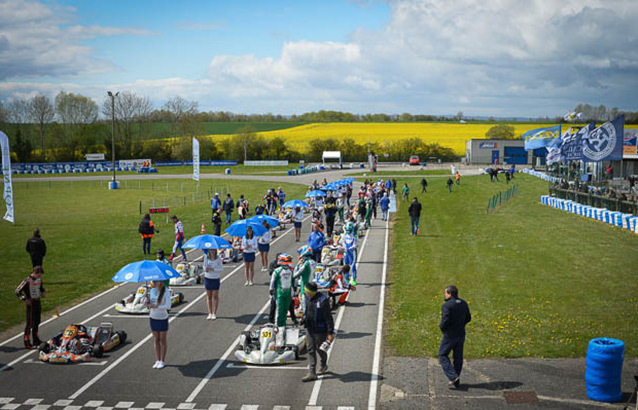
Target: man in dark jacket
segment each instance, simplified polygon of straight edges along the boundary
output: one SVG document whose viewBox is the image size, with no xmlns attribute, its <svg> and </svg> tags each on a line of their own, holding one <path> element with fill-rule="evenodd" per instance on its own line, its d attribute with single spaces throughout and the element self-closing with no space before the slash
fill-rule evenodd
<svg viewBox="0 0 638 410">
<path fill-rule="evenodd" d="M 46 246 L 45 241 L 41 238 L 39 229 L 37 227 L 33 233 L 33 237 L 29 238 L 26 244 L 26 251 L 30 254 L 32 262 L 32 267 L 38 266 L 42 266 L 43 258 L 46 254 Z"/>
<path fill-rule="evenodd" d="M 460 375 L 462 370 L 463 360 L 463 349 L 465 338 L 465 325 L 471 321 L 471 315 L 468 304 L 464 301 L 458 298 L 458 290 L 456 286 L 447 286 L 445 289 L 445 298 L 446 302 L 442 305 L 442 314 L 441 321 L 439 326 L 443 335 L 438 353 L 439 361 L 445 374 L 449 380 L 449 385 L 451 389 L 457 389 L 460 385 Z M 451 350 L 453 353 L 453 366 L 448 356 Z"/>
<path fill-rule="evenodd" d="M 232 198 L 230 193 L 228 193 L 226 198 L 222 206 L 226 216 L 226 224 L 230 224 L 232 216 L 232 213 L 234 209 L 234 201 Z"/>
<path fill-rule="evenodd" d="M 305 313 L 302 320 L 307 332 L 307 348 L 309 363 L 309 371 L 302 380 L 305 382 L 312 381 L 317 379 L 317 374 L 323 374 L 327 372 L 327 349 L 334 339 L 334 324 L 332 316 L 328 297 L 323 293 L 317 293 L 317 286 L 313 281 L 305 285 L 304 291 L 306 295 L 305 302 Z M 320 357 L 320 367 L 318 372 L 316 372 L 316 354 L 318 353 Z M 323 347 L 324 342 L 328 342 Z"/>
<path fill-rule="evenodd" d="M 420 204 L 416 196 L 414 198 L 408 209 L 408 212 L 410 216 L 411 222 L 411 233 L 414 237 L 418 234 L 419 228 L 419 220 L 422 207 L 421 202 Z"/>
</svg>

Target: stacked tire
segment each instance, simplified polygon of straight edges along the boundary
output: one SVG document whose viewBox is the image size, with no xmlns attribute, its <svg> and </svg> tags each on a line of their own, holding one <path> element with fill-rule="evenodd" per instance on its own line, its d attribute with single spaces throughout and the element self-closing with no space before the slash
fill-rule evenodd
<svg viewBox="0 0 638 410">
<path fill-rule="evenodd" d="M 621 382 L 622 368 L 624 357 L 625 345 L 623 341 L 610 338 L 597 338 L 591 340 L 589 343 L 586 360 L 586 372 L 585 376 L 586 382 L 587 394 L 590 399 L 603 402 L 619 402 L 622 398 Z"/>
</svg>

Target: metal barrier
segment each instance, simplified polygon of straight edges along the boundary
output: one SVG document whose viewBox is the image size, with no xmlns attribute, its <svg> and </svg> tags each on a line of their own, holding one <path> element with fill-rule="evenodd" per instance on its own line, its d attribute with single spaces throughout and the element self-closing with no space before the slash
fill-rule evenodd
<svg viewBox="0 0 638 410">
<path fill-rule="evenodd" d="M 593 206 L 599 208 L 606 208 L 607 210 L 638 215 L 638 204 L 630 201 L 623 201 L 619 199 L 605 197 L 598 195 L 559 188 L 549 186 L 549 194 L 557 198 L 570 200 L 584 205 Z"/>
<path fill-rule="evenodd" d="M 515 185 L 503 192 L 500 192 L 488 200 L 487 209 L 487 214 L 493 211 L 498 207 L 504 204 L 516 194 L 519 186 Z"/>
</svg>

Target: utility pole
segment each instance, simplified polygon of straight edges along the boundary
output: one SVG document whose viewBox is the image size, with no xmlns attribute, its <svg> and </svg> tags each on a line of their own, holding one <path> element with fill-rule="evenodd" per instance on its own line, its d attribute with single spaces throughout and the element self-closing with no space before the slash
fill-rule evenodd
<svg viewBox="0 0 638 410">
<path fill-rule="evenodd" d="M 107 91 L 108 95 L 111 99 L 112 111 L 112 161 L 113 177 L 112 181 L 110 185 L 110 189 L 118 189 L 116 178 L 116 173 L 115 150 L 115 111 L 114 107 L 115 99 L 119 94 L 117 91 L 114 95 L 111 91 Z"/>
</svg>

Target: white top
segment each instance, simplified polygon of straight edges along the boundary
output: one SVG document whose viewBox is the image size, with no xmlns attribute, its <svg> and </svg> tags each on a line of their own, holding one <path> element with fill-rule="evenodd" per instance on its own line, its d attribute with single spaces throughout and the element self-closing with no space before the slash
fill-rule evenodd
<svg viewBox="0 0 638 410">
<path fill-rule="evenodd" d="M 271 242 L 272 238 L 272 233 L 271 229 L 268 229 L 266 233 L 265 233 L 259 237 L 258 238 L 258 243 L 264 245 L 264 244 L 268 244 Z"/>
<path fill-rule="evenodd" d="M 245 235 L 242 240 L 242 244 L 243 252 L 246 253 L 254 253 L 256 252 L 257 244 L 257 240 L 254 236 L 252 239 L 248 239 Z"/>
<path fill-rule="evenodd" d="M 218 254 L 216 259 L 209 259 L 207 252 L 204 256 L 204 260 L 203 264 L 204 274 L 205 278 L 210 279 L 220 279 L 220 275 L 223 270 L 223 263 L 220 255 Z"/>
<path fill-rule="evenodd" d="M 294 221 L 297 222 L 303 222 L 304 214 L 304 212 L 300 209 L 299 211 L 294 213 Z"/>
<path fill-rule="evenodd" d="M 164 320 L 169 318 L 168 309 L 171 309 L 171 304 L 170 291 L 167 287 L 164 293 L 163 300 L 158 302 L 159 294 L 159 290 L 156 288 L 152 288 L 150 292 L 150 303 L 159 305 L 155 308 L 150 308 L 149 317 L 156 320 Z"/>
</svg>

